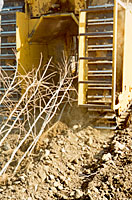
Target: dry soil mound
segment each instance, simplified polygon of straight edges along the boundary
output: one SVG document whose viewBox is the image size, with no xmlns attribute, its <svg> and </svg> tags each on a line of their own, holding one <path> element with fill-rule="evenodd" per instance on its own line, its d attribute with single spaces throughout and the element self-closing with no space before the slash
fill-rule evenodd
<svg viewBox="0 0 132 200">
<path fill-rule="evenodd" d="M 73 128 L 68 128 L 65 124 L 58 122 L 48 133 L 46 137 L 41 138 L 40 144 L 37 147 L 35 152 L 22 163 L 21 167 L 14 177 L 12 177 L 12 171 L 17 162 L 21 153 L 21 151 L 17 154 L 13 164 L 12 162 L 8 172 L 9 173 L 0 178 L 0 199 L 5 200 L 9 199 L 14 200 L 65 200 L 63 199 L 73 200 L 80 199 L 87 200 L 124 200 L 122 199 L 130 200 L 132 197 L 132 180 L 131 176 L 132 170 L 132 133 L 127 130 L 122 133 L 116 133 L 116 134 L 101 132 L 89 127 L 82 129 L 78 125 L 74 125 Z M 3 162 L 9 157 L 12 151 L 12 147 L 8 144 L 2 147 L 0 152 L 1 156 L 0 160 L 1 168 Z"/>
</svg>

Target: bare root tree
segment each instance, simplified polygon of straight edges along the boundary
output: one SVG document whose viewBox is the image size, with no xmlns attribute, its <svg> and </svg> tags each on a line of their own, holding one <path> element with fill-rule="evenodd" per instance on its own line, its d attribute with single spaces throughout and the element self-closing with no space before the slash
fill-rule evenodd
<svg viewBox="0 0 132 200">
<path fill-rule="evenodd" d="M 72 88 L 73 78 L 70 72 L 70 63 L 65 60 L 62 67 L 55 67 L 52 63 L 52 57 L 49 61 L 47 65 L 42 66 L 42 54 L 41 56 L 40 63 L 37 69 L 34 69 L 24 75 L 20 74 L 16 71 L 14 76 L 11 81 L 6 82 L 5 77 L 10 80 L 10 77 L 1 70 L 0 73 L 0 80 L 5 90 L 1 96 L 0 100 L 0 104 L 6 107 L 5 111 L 0 114 L 4 118 L 3 122 L 0 127 L 0 147 L 8 138 L 15 130 L 18 134 L 18 143 L 13 150 L 11 156 L 0 171 L 0 176 L 5 173 L 10 164 L 13 160 L 17 152 L 28 139 L 31 138 L 31 142 L 26 150 L 23 154 L 14 170 L 16 173 L 16 171 L 25 157 L 31 154 L 39 139 L 45 130 L 46 127 L 56 114 L 61 104 L 65 104 L 71 101 L 69 91 L 74 89 Z M 15 93 L 18 94 L 22 94 L 18 101 L 14 101 L 13 98 Z M 39 123 L 39 129 L 36 127 Z"/>
</svg>

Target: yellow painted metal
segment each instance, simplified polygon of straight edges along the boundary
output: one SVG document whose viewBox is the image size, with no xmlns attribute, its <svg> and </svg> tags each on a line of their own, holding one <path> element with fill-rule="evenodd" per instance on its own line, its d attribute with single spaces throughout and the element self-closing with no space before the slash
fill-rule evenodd
<svg viewBox="0 0 132 200">
<path fill-rule="evenodd" d="M 131 47 L 132 39 L 131 37 L 132 33 L 132 28 L 131 30 L 130 26 L 132 19 L 132 14 L 130 10 L 125 7 L 118 1 L 119 4 L 124 10 L 125 15 L 124 13 L 125 18 L 124 23 L 124 43 L 122 47 L 123 49 L 123 60 L 122 77 L 122 91 L 119 95 L 118 99 L 120 107 L 119 106 L 118 113 L 119 115 L 126 110 L 129 106 L 132 100 L 132 77 L 131 79 L 132 70 L 131 66 L 132 60 L 131 51 L 132 53 L 132 45 Z"/>
<path fill-rule="evenodd" d="M 46 63 L 47 56 L 46 45 L 34 43 L 35 44 L 30 44 L 28 41 L 28 37 L 31 27 L 35 26 L 35 25 L 38 20 L 39 19 L 29 19 L 25 13 L 20 13 L 19 11 L 16 16 L 17 20 L 16 39 L 17 50 L 18 72 L 23 75 L 29 72 L 34 68 L 36 68 L 39 66 L 41 54 L 45 55 L 43 59 L 42 66 L 42 68 L 45 61 Z M 22 90 L 22 94 L 24 92 L 23 88 Z M 26 83 L 24 82 L 23 82 L 22 85 Z"/>
<path fill-rule="evenodd" d="M 45 54 L 46 56 L 46 52 L 44 50 L 46 49 L 46 45 L 45 47 L 45 49 L 43 44 L 36 44 L 38 43 L 30 44 L 28 41 L 28 37 L 30 29 L 30 25 L 32 26 L 36 24 L 37 19 L 31 19 L 33 20 L 27 18 L 26 14 L 22 13 L 18 12 L 20 13 L 17 13 L 17 28 L 16 32 L 17 48 L 17 54 L 18 66 L 18 70 L 21 74 L 25 74 L 23 73 L 27 72 L 31 71 L 33 67 L 37 68 L 39 64 L 40 58 L 40 54 L 41 52 Z"/>
<path fill-rule="evenodd" d="M 79 83 L 79 87 L 78 90 L 79 88 L 78 99 L 78 105 L 81 105 L 86 104 L 86 96 L 87 84 L 81 83 Z M 79 60 L 79 75 L 78 80 L 79 82 L 82 81 L 87 80 L 87 75 L 88 71 L 87 67 L 85 63 L 85 60 Z M 86 12 L 80 12 L 79 23 L 79 34 L 87 32 L 86 31 Z M 79 36 L 79 58 L 81 57 L 85 57 L 85 36 Z"/>
<path fill-rule="evenodd" d="M 74 14 L 72 13 L 65 13 L 63 14 L 52 14 L 44 16 L 41 16 L 41 17 L 29 36 L 29 42 L 40 42 L 48 40 L 51 40 L 57 37 L 59 37 L 65 35 L 68 31 L 70 36 L 74 36 L 77 35 L 78 31 L 78 21 Z"/>
<path fill-rule="evenodd" d="M 132 19 L 132 12 L 120 0 L 114 0 L 114 5 L 113 16 L 114 20 L 113 27 L 113 43 L 112 64 L 112 101 L 111 108 L 113 111 L 118 110 L 119 115 L 128 108 L 130 103 L 132 100 L 132 77 L 131 79 L 132 69 L 131 65 L 132 61 L 132 55 L 131 57 L 132 48 L 132 44 L 131 46 L 132 40 L 132 30 L 130 26 Z M 87 104 L 87 84 L 86 84 L 82 82 L 87 81 L 88 67 L 86 64 L 85 59 L 81 59 L 80 61 L 79 59 L 79 85 L 78 104 L 81 105 Z M 85 45 L 86 43 L 85 36 L 80 36 L 79 39 L 79 57 L 87 57 L 87 55 L 85 55 Z M 85 11 L 80 13 L 79 29 L 79 33 L 85 33 L 86 23 L 86 15 Z M 120 15 L 122 15 L 122 17 L 120 20 Z M 118 102 L 117 106 L 116 102 Z M 119 86 L 122 85 L 122 87 Z"/>
<path fill-rule="evenodd" d="M 78 22 L 73 14 L 67 13 L 69 14 L 55 15 L 51 15 L 44 17 L 39 18 L 31 19 L 28 13 L 23 13 L 19 12 L 18 14 L 17 12 L 17 29 L 16 33 L 17 41 L 17 53 L 18 67 L 18 71 L 22 74 L 24 74 L 30 71 L 34 68 L 37 68 L 39 64 L 40 60 L 41 54 L 43 55 L 43 62 L 40 64 L 42 65 L 41 70 L 43 70 L 43 66 L 48 62 L 51 57 L 53 57 L 52 61 L 56 64 L 61 63 L 62 61 L 63 55 L 67 57 L 71 56 L 70 51 L 72 49 L 73 37 L 73 33 L 78 36 Z M 47 20 L 49 19 L 54 21 L 54 26 L 48 26 L 49 20 L 47 24 Z M 58 21 L 58 25 L 61 29 L 61 35 L 59 32 L 57 26 L 55 30 L 56 23 L 56 19 Z M 63 20 L 61 19 L 64 18 L 64 24 L 63 22 L 61 27 L 61 23 L 59 25 L 59 21 Z M 73 31 L 71 29 L 72 27 Z"/>
<path fill-rule="evenodd" d="M 117 4 L 119 4 L 122 8 L 127 9 L 127 7 L 125 3 L 120 0 L 117 0 Z"/>
<path fill-rule="evenodd" d="M 125 30 L 124 39 L 124 56 L 123 73 L 123 83 L 122 81 L 123 92 L 126 91 L 131 91 L 130 88 L 132 88 L 132 52 L 131 54 L 132 50 L 132 28 L 131 30 L 130 25 L 132 21 L 132 13 L 128 10 L 126 10 L 125 13 L 125 28 L 124 32 Z"/>
<path fill-rule="evenodd" d="M 78 34 L 78 21 L 73 13 L 53 14 L 49 14 L 44 16 L 40 16 L 42 14 L 39 10 L 38 1 L 30 0 L 26 1 L 34 9 L 36 4 L 36 10 L 33 11 L 34 15 L 40 17 L 36 18 L 32 18 L 28 12 L 28 8 L 26 13 L 17 13 L 17 50 L 18 70 L 22 75 L 32 70 L 32 68 L 37 68 L 39 64 L 40 60 L 40 54 L 42 53 L 43 57 L 42 68 L 43 70 L 43 66 L 52 56 L 54 62 L 57 63 L 62 59 L 63 52 L 65 52 L 66 57 L 70 55 L 70 51 L 72 44 L 72 36 Z M 118 109 L 119 114 L 124 110 L 130 102 L 132 98 L 132 81 L 131 77 L 132 67 L 131 69 L 132 58 L 131 54 L 132 50 L 132 45 L 131 47 L 132 39 L 132 31 L 130 26 L 132 19 L 132 13 L 127 8 L 123 6 L 125 4 L 120 4 L 120 1 L 114 0 L 114 9 L 113 46 L 112 86 L 112 110 Z M 118 35 L 117 31 L 118 17 L 118 3 L 122 6 L 125 11 L 124 40 L 124 50 L 122 76 L 122 90 L 119 96 L 119 104 L 115 106 L 116 98 L 116 86 L 117 82 L 116 75 L 119 76 L 116 72 L 117 64 L 117 39 Z M 80 82 L 88 80 L 88 64 L 86 65 L 85 59 L 79 59 L 79 81 L 78 104 L 83 105 L 87 103 L 87 84 Z M 80 12 L 79 21 L 79 33 L 86 33 L 86 12 Z M 85 36 L 79 36 L 79 57 L 85 57 L 86 48 L 85 46 L 86 40 Z M 39 1 L 41 4 L 47 1 Z"/>
<path fill-rule="evenodd" d="M 116 55 L 117 51 L 117 15 L 118 11 L 117 13 L 118 7 L 117 0 L 114 0 L 114 17 L 113 15 L 114 19 L 113 32 L 113 57 L 112 72 L 112 103 L 111 105 L 113 110 L 115 110 L 115 105 L 116 95 L 115 97 L 116 93 L 116 66 L 117 62 L 116 57 L 117 59 Z"/>
</svg>

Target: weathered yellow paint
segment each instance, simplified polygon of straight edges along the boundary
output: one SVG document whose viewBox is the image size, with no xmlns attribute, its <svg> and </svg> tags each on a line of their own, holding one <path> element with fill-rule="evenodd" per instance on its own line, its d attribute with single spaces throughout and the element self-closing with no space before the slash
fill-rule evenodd
<svg viewBox="0 0 132 200">
<path fill-rule="evenodd" d="M 130 88 L 132 88 L 132 64 L 131 66 L 132 62 L 132 44 L 131 46 L 132 42 L 132 28 L 131 30 L 130 25 L 132 21 L 132 13 L 128 10 L 126 10 L 125 13 L 125 33 L 124 38 L 125 36 L 124 45 L 124 57 L 123 78 L 123 83 L 122 81 L 123 87 L 122 85 L 123 89 L 123 93 L 125 91 L 130 91 Z"/>
<path fill-rule="evenodd" d="M 26 1 L 29 5 L 29 11 L 27 8 L 26 13 L 17 13 L 17 50 L 18 70 L 22 75 L 32 70 L 32 68 L 37 68 L 39 64 L 40 60 L 40 55 L 43 54 L 43 60 L 41 69 L 43 69 L 44 64 L 48 62 L 51 57 L 53 57 L 53 62 L 56 63 L 61 62 L 64 51 L 67 58 L 71 53 L 73 35 L 78 36 L 78 21 L 73 13 L 53 14 L 44 15 L 43 9 L 42 9 L 47 0 L 41 1 L 28 0 Z M 118 10 L 118 6 L 119 1 L 114 0 L 114 26 L 113 33 L 114 31 L 113 42 L 113 65 L 112 70 L 113 74 L 112 79 L 112 110 L 118 109 L 119 114 L 126 109 L 128 105 L 132 98 L 132 88 L 131 73 L 132 71 L 131 66 L 132 60 L 131 56 L 132 48 L 131 44 L 132 40 L 131 36 L 132 34 L 132 29 L 131 31 L 130 26 L 132 19 L 132 13 L 124 7 L 122 8 L 125 10 L 124 41 L 124 51 L 122 75 L 122 87 L 123 89 L 118 97 L 119 101 L 118 106 L 115 104 L 117 96 L 116 95 L 116 85 L 117 81 L 116 79 L 116 75 L 119 76 L 116 72 L 117 64 L 117 39 L 118 35 L 117 30 Z M 81 82 L 88 80 L 88 66 L 84 60 L 80 59 L 79 62 L 79 78 L 78 76 L 79 83 L 78 104 L 83 105 L 87 103 L 87 84 Z M 79 33 L 86 33 L 86 12 L 80 12 L 79 23 Z M 79 36 L 79 57 L 85 57 L 86 48 L 85 45 L 86 40 L 85 36 Z M 31 15 L 37 17 L 39 18 L 31 18 Z M 32 13 L 29 12 L 32 11 Z"/>
<path fill-rule="evenodd" d="M 36 43 L 32 44 L 28 42 L 28 38 L 30 27 L 30 23 L 33 27 L 33 23 L 36 24 L 36 19 L 29 19 L 25 16 L 27 15 L 23 13 L 18 12 L 20 13 L 17 13 L 17 32 L 16 36 L 17 40 L 17 53 L 18 67 L 18 71 L 22 74 L 26 73 L 24 72 L 30 72 L 33 67 L 37 68 L 39 64 L 40 60 L 40 54 L 43 53 L 45 54 L 46 57 L 46 53 L 44 50 L 44 45 L 42 44 L 38 44 Z M 29 22 L 33 21 L 32 22 L 32 23 Z"/>
<path fill-rule="evenodd" d="M 118 99 L 120 107 L 119 106 L 118 113 L 119 115 L 123 112 L 129 107 L 130 103 L 132 100 L 132 77 L 131 79 L 132 69 L 131 65 L 132 61 L 132 57 L 131 55 L 132 49 L 132 45 L 131 47 L 132 40 L 131 36 L 132 34 L 132 28 L 131 30 L 130 26 L 132 19 L 132 14 L 130 10 L 124 7 L 123 7 L 125 14 L 124 32 L 124 46 L 121 48 L 125 48 L 123 50 L 123 61 L 122 78 L 122 93 L 120 93 Z M 118 3 L 120 3 L 119 1 Z"/>
<path fill-rule="evenodd" d="M 78 21 L 74 14 L 72 13 L 60 14 L 56 13 L 58 14 L 50 14 L 45 16 L 41 16 L 39 20 L 37 22 L 35 26 L 32 30 L 32 31 L 29 35 L 29 39 L 28 37 L 29 42 L 42 42 L 48 40 L 46 39 L 50 40 L 57 37 L 62 36 L 63 36 L 68 32 L 70 36 L 74 36 L 77 34 L 78 30 Z"/>
<path fill-rule="evenodd" d="M 78 105 L 82 105 L 86 103 L 86 94 L 87 84 L 81 83 L 79 83 L 78 99 Z M 79 82 L 82 81 L 87 80 L 87 76 L 88 70 L 85 64 L 85 60 L 79 60 L 79 75 L 78 80 Z M 79 34 L 87 32 L 86 31 L 86 12 L 82 12 L 80 13 L 79 22 Z M 79 36 L 79 58 L 81 57 L 85 57 L 85 36 Z"/>
<path fill-rule="evenodd" d="M 116 69 L 117 59 L 116 55 L 117 51 L 117 15 L 118 7 L 117 0 L 114 0 L 114 17 L 113 15 L 114 19 L 113 32 L 113 57 L 112 72 L 112 102 L 111 107 L 114 111 L 115 109 L 115 105 L 116 95 L 115 97 L 116 93 Z"/>
<path fill-rule="evenodd" d="M 113 29 L 113 51 L 112 62 L 113 60 L 112 69 L 112 99 L 111 108 L 113 111 L 118 110 L 118 114 L 119 114 L 128 108 L 129 104 L 132 99 L 132 80 L 131 76 L 132 68 L 131 69 L 132 58 L 131 54 L 132 50 L 132 39 L 131 34 L 132 36 L 132 30 L 130 26 L 132 19 L 132 12 L 119 1 L 115 0 L 114 1 L 114 5 L 113 16 L 114 20 Z M 81 105 L 87 104 L 87 83 L 82 83 L 87 80 L 88 76 L 88 66 L 85 61 L 85 60 L 80 59 L 82 60 L 79 60 L 79 85 L 78 104 Z M 79 57 L 88 57 L 88 55 L 85 55 L 85 44 L 86 46 L 85 36 L 79 36 Z M 86 12 L 81 12 L 80 14 L 79 29 L 79 33 L 85 33 L 86 23 Z M 119 16 L 119 12 L 123 14 L 123 16 L 120 21 L 119 19 L 120 15 Z M 119 87 L 119 84 L 122 84 L 122 87 Z M 118 31 L 122 31 L 121 35 Z M 118 24 L 122 22 L 122 25 Z M 119 91 L 117 91 L 117 86 L 118 88 Z M 124 17 L 124 12 L 126 13 Z M 125 17 L 125 22 L 124 24 L 124 19 Z M 119 50 L 122 48 L 124 50 Z M 120 37 L 124 37 L 125 38 L 120 38 Z M 120 28 L 122 29 L 124 30 L 120 30 Z M 118 102 L 117 104 L 116 106 L 116 102 Z M 123 39 L 120 41 L 118 40 Z M 117 83 L 118 80 L 118 85 Z"/>
<path fill-rule="evenodd" d="M 18 67 L 18 71 L 22 74 L 24 74 L 39 66 L 41 54 L 43 55 L 43 60 L 41 64 L 41 70 L 43 70 L 43 66 L 48 62 L 51 57 L 53 57 L 52 61 L 56 64 L 61 63 L 62 61 L 63 55 L 67 56 L 71 55 L 70 53 L 70 49 L 72 49 L 73 35 L 78 35 L 78 22 L 76 18 L 73 14 L 68 13 L 68 14 L 60 14 L 58 19 L 58 15 L 49 15 L 49 18 L 48 17 L 43 17 L 35 19 L 31 19 L 27 12 L 23 13 L 19 12 L 18 14 L 17 12 L 17 29 L 16 33 L 17 41 L 17 53 Z M 54 27 L 56 34 L 54 36 L 52 30 L 53 27 L 51 26 L 46 27 L 45 24 L 48 25 L 47 20 L 50 18 L 54 21 L 58 20 L 58 23 L 64 16 L 66 23 L 62 24 L 62 26 L 59 25 L 61 29 L 61 34 L 57 31 L 58 29 Z M 68 27 L 72 24 L 71 28 L 74 30 L 73 31 Z M 45 38 L 45 34 L 47 34 L 46 36 Z"/>
<path fill-rule="evenodd" d="M 131 79 L 132 69 L 131 65 L 132 61 L 132 57 L 131 55 L 132 49 L 132 45 L 131 47 L 132 39 L 131 37 L 132 33 L 132 28 L 131 30 L 130 26 L 132 19 L 132 13 L 128 10 L 126 8 L 125 12 L 125 16 L 124 33 L 124 50 L 123 63 L 122 80 L 122 93 L 120 94 L 118 100 L 119 98 L 120 107 L 118 111 L 118 113 L 119 115 L 128 108 L 132 99 L 132 77 Z"/>
</svg>

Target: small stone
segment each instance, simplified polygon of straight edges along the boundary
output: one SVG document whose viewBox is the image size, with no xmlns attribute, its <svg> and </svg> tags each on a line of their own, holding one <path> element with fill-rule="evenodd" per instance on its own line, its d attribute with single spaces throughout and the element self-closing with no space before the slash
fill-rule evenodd
<svg viewBox="0 0 132 200">
<path fill-rule="evenodd" d="M 69 176 L 67 180 L 70 181 L 71 181 L 71 178 Z"/>
<path fill-rule="evenodd" d="M 75 198 L 79 199 L 80 198 L 83 196 L 83 192 L 81 190 L 77 189 L 75 192 Z"/>
<path fill-rule="evenodd" d="M 70 194 L 71 197 L 75 196 L 75 191 L 72 191 Z"/>
<path fill-rule="evenodd" d="M 104 154 L 102 158 L 103 161 L 108 161 L 112 159 L 112 157 L 110 153 L 106 154 Z"/>
<path fill-rule="evenodd" d="M 83 146 L 84 144 L 82 142 L 81 147 L 82 145 L 82 151 L 85 151 L 86 149 L 87 148 Z"/>
<path fill-rule="evenodd" d="M 107 145 L 105 144 L 104 143 L 103 148 L 107 148 Z"/>
<path fill-rule="evenodd" d="M 4 144 L 2 147 L 3 152 L 4 151 L 7 151 L 11 149 L 10 145 L 8 144 Z"/>
<path fill-rule="evenodd" d="M 56 188 L 54 187 L 50 187 L 50 188 L 52 192 L 52 193 L 56 194 L 58 192 Z"/>
<path fill-rule="evenodd" d="M 57 187 L 61 184 L 59 182 L 54 182 L 54 187 Z"/>
<path fill-rule="evenodd" d="M 44 164 L 45 162 L 45 165 L 48 165 L 52 164 L 52 161 L 50 160 L 45 160 Z"/>
<path fill-rule="evenodd" d="M 121 151 L 116 151 L 116 153 L 123 155 L 123 152 Z"/>
<path fill-rule="evenodd" d="M 63 153 L 65 153 L 66 152 L 64 148 L 62 148 L 61 151 Z"/>
<path fill-rule="evenodd" d="M 88 145 L 91 146 L 92 146 L 93 142 L 93 140 L 90 136 L 88 140 Z"/>
<path fill-rule="evenodd" d="M 59 178 L 61 181 L 65 181 L 65 177 L 61 175 L 60 174 Z"/>
<path fill-rule="evenodd" d="M 67 186 L 68 186 L 70 181 L 66 180 L 64 181 Z"/>
<path fill-rule="evenodd" d="M 12 190 L 15 188 L 12 186 L 8 186 L 9 189 Z"/>
<path fill-rule="evenodd" d="M 115 145 L 115 149 L 118 150 L 118 149 L 123 150 L 125 147 L 125 145 L 120 143 L 117 141 L 116 141 Z"/>
<path fill-rule="evenodd" d="M 50 151 L 46 149 L 45 151 L 45 155 L 47 158 L 50 154 Z"/>
<path fill-rule="evenodd" d="M 36 184 L 35 187 L 35 192 L 36 192 L 38 188 L 38 184 Z"/>
<path fill-rule="evenodd" d="M 42 180 L 43 182 L 46 178 L 46 174 L 44 170 L 40 169 L 38 173 L 38 175 Z"/>
<path fill-rule="evenodd" d="M 27 200 L 32 200 L 31 196 L 30 198 L 29 196 Z"/>
<path fill-rule="evenodd" d="M 60 198 L 61 196 L 61 199 L 68 200 L 70 198 L 64 194 L 61 194 Z"/>
<path fill-rule="evenodd" d="M 14 167 L 17 166 L 18 162 L 19 161 L 15 160 L 11 162 L 10 165 L 10 166 Z"/>
<path fill-rule="evenodd" d="M 59 190 L 63 190 L 63 186 L 61 185 L 59 185 L 58 188 Z"/>
<path fill-rule="evenodd" d="M 93 189 L 95 193 L 99 193 L 99 190 L 95 187 L 93 187 Z"/>
<path fill-rule="evenodd" d="M 54 180 L 55 179 L 54 175 L 49 175 L 50 180 Z"/>
<path fill-rule="evenodd" d="M 25 181 L 25 177 L 24 176 L 20 176 L 21 181 Z"/>
<path fill-rule="evenodd" d="M 26 188 L 21 188 L 21 192 L 24 193 L 26 192 Z"/>
<path fill-rule="evenodd" d="M 44 170 L 47 174 L 49 171 L 50 167 L 45 165 L 44 168 Z"/>
<path fill-rule="evenodd" d="M 44 143 L 48 144 L 49 142 L 49 138 L 44 138 L 43 141 Z"/>
<path fill-rule="evenodd" d="M 6 185 L 8 181 L 8 175 L 6 174 L 2 174 L 4 175 L 0 176 L 0 185 L 3 184 L 1 185 Z"/>
<path fill-rule="evenodd" d="M 78 164 L 78 159 L 76 158 L 72 160 L 73 165 L 74 164 Z"/>
<path fill-rule="evenodd" d="M 90 156 L 90 154 L 89 153 L 85 153 L 84 155 L 86 158 L 87 160 Z"/>
<path fill-rule="evenodd" d="M 90 194 L 91 194 L 91 192 L 88 188 L 87 193 Z"/>
<path fill-rule="evenodd" d="M 90 126 L 88 126 L 88 130 L 92 130 L 91 131 L 94 129 Z"/>
<path fill-rule="evenodd" d="M 20 185 L 20 181 L 14 181 L 14 184 L 18 185 L 19 183 Z"/>
<path fill-rule="evenodd" d="M 68 168 L 74 171 L 75 171 L 75 167 L 71 164 L 70 163 L 66 166 L 68 166 Z"/>
<path fill-rule="evenodd" d="M 43 149 L 40 149 L 40 153 L 44 152 L 43 151 Z"/>
<path fill-rule="evenodd" d="M 120 179 L 120 175 L 115 175 L 114 178 L 118 180 Z"/>
<path fill-rule="evenodd" d="M 54 155 L 54 158 L 59 158 L 59 155 Z"/>
<path fill-rule="evenodd" d="M 57 142 L 59 145 L 63 145 L 65 143 L 61 140 L 60 140 Z"/>
<path fill-rule="evenodd" d="M 78 125 L 74 125 L 73 128 L 73 130 L 76 130 L 80 127 Z"/>
</svg>

